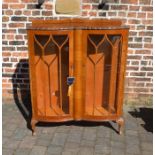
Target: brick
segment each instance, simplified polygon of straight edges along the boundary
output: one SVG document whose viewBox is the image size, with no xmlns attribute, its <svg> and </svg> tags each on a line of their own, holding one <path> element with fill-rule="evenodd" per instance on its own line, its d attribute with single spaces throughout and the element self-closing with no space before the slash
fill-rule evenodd
<svg viewBox="0 0 155 155">
<path fill-rule="evenodd" d="M 139 43 L 136 44 L 132 43 L 131 45 L 131 42 L 128 46 L 128 47 L 133 48 L 142 48 L 142 44 L 137 44 Z"/>
<path fill-rule="evenodd" d="M 10 34 L 16 33 L 16 30 L 14 29 L 2 29 L 2 33 L 12 33 Z"/>
<path fill-rule="evenodd" d="M 20 17 L 15 16 L 11 17 L 11 20 L 14 21 L 26 21 L 27 19 L 27 17 Z"/>
<path fill-rule="evenodd" d="M 16 28 L 20 27 L 24 27 L 24 23 L 10 23 L 9 26 L 11 28 L 15 28 L 18 27 Z"/>
<path fill-rule="evenodd" d="M 4 3 L 18 3 L 20 1 L 18 0 L 3 0 Z"/>
<path fill-rule="evenodd" d="M 137 34 L 137 32 L 135 31 L 129 31 L 129 36 L 136 36 Z"/>
<path fill-rule="evenodd" d="M 45 16 L 52 16 L 52 11 L 42 11 L 42 15 Z"/>
<path fill-rule="evenodd" d="M 141 61 L 141 65 L 144 66 L 146 66 L 148 64 L 147 61 Z"/>
<path fill-rule="evenodd" d="M 7 16 L 2 16 L 2 22 L 8 22 L 9 21 L 9 17 Z"/>
<path fill-rule="evenodd" d="M 151 81 L 151 78 L 145 77 L 141 78 L 135 78 L 135 81 L 139 81 L 137 82 L 141 81 L 145 82 L 146 81 Z"/>
<path fill-rule="evenodd" d="M 3 13 L 6 15 L 13 15 L 13 11 L 11 10 L 7 10 Z"/>
<path fill-rule="evenodd" d="M 129 19 L 128 22 L 128 24 L 140 24 L 142 22 L 138 19 Z"/>
<path fill-rule="evenodd" d="M 141 49 L 143 50 L 137 50 L 136 49 L 135 54 L 151 54 L 150 50 L 145 50 Z"/>
<path fill-rule="evenodd" d="M 150 4 L 151 0 L 139 0 L 139 4 L 151 5 Z"/>
<path fill-rule="evenodd" d="M 28 4 L 27 7 L 27 9 L 36 9 L 36 4 Z"/>
<path fill-rule="evenodd" d="M 2 50 L 5 51 L 15 51 L 15 47 L 2 47 Z"/>
<path fill-rule="evenodd" d="M 128 10 L 128 6 L 126 5 L 112 5 L 111 8 L 113 10 L 120 10 L 118 11 L 123 10 Z"/>
<path fill-rule="evenodd" d="M 89 12 L 89 15 L 92 16 L 97 16 L 97 12 Z"/>
<path fill-rule="evenodd" d="M 149 59 L 153 60 L 153 56 L 143 56 L 144 61 L 145 60 L 149 60 Z"/>
<path fill-rule="evenodd" d="M 139 61 L 131 61 L 131 65 L 139 65 Z"/>
<path fill-rule="evenodd" d="M 121 3 L 132 4 L 138 4 L 138 0 L 121 0 Z"/>
<path fill-rule="evenodd" d="M 2 4 L 2 9 L 8 9 L 8 4 Z"/>
<path fill-rule="evenodd" d="M 49 3 L 45 3 L 44 9 L 45 8 L 47 10 L 52 10 L 53 9 L 53 5 Z"/>
<path fill-rule="evenodd" d="M 35 0 L 21 0 L 21 2 L 26 3 L 37 3 L 39 1 Z"/>
<path fill-rule="evenodd" d="M 18 29 L 18 32 L 21 34 L 26 34 L 27 33 L 26 29 Z"/>
<path fill-rule="evenodd" d="M 153 36 L 153 32 L 151 31 L 146 32 L 142 31 L 140 33 L 139 31 L 139 36 Z"/>
<path fill-rule="evenodd" d="M 137 13 L 135 12 L 130 12 L 127 14 L 127 18 L 128 17 L 136 18 Z"/>
<path fill-rule="evenodd" d="M 125 17 L 126 17 L 126 12 L 118 12 L 118 16 Z"/>
<path fill-rule="evenodd" d="M 140 6 L 129 6 L 129 10 L 132 11 L 139 11 L 140 10 Z"/>
<path fill-rule="evenodd" d="M 98 10 L 98 5 L 92 5 L 92 8 L 90 9 L 94 10 Z"/>
<path fill-rule="evenodd" d="M 83 0 L 83 3 L 93 3 L 91 2 L 95 3 L 98 3 L 100 1 L 96 0 Z"/>
<path fill-rule="evenodd" d="M 136 42 L 142 42 L 142 37 L 135 37 L 134 40 Z"/>
<path fill-rule="evenodd" d="M 129 60 L 134 59 L 139 59 L 139 61 L 142 57 L 139 55 L 129 55 L 128 58 Z"/>
<path fill-rule="evenodd" d="M 11 62 L 17 62 L 19 60 L 16 58 L 11 58 Z"/>
<path fill-rule="evenodd" d="M 21 10 L 17 10 L 13 13 L 16 15 L 22 15 L 22 11 Z"/>
<path fill-rule="evenodd" d="M 12 84 L 2 84 L 2 88 L 12 88 Z"/>
<path fill-rule="evenodd" d="M 147 18 L 153 18 L 153 13 L 149 13 L 151 12 L 147 13 Z"/>
<path fill-rule="evenodd" d="M 15 39 L 17 40 L 20 39 L 18 40 L 23 40 L 23 35 L 15 35 Z"/>
<path fill-rule="evenodd" d="M 17 50 L 20 51 L 27 51 L 28 49 L 27 45 L 26 47 L 17 47 Z M 24 56 L 26 56 L 25 53 Z"/>
<path fill-rule="evenodd" d="M 151 67 L 141 67 L 141 71 L 153 71 L 153 68 Z"/>
<path fill-rule="evenodd" d="M 145 30 L 145 26 L 143 25 L 137 25 L 137 30 Z"/>
<path fill-rule="evenodd" d="M 35 16 L 39 16 L 40 15 L 40 11 L 32 11 L 32 15 Z"/>
<path fill-rule="evenodd" d="M 24 45 L 26 43 L 23 41 L 9 41 L 9 45 Z"/>
<path fill-rule="evenodd" d="M 2 41 L 2 45 L 8 45 L 8 41 Z"/>
<path fill-rule="evenodd" d="M 147 43 L 149 44 L 145 43 L 144 46 L 144 48 L 148 48 L 152 49 L 153 48 L 153 44 L 151 44 Z"/>
<path fill-rule="evenodd" d="M 9 60 L 9 58 L 3 58 L 3 62 L 8 62 Z"/>
<path fill-rule="evenodd" d="M 116 16 L 116 12 L 107 12 L 108 14 L 108 16 Z"/>
<path fill-rule="evenodd" d="M 153 7 L 151 6 L 143 6 L 142 9 L 142 11 L 153 11 Z"/>
<path fill-rule="evenodd" d="M 14 35 L 6 35 L 6 38 L 9 40 L 14 40 Z"/>
<path fill-rule="evenodd" d="M 143 19 L 144 18 L 145 20 L 146 16 L 146 13 L 137 13 L 137 18 L 142 18 Z"/>
<path fill-rule="evenodd" d="M 153 84 L 151 83 L 146 83 L 146 87 L 153 87 Z M 151 76 L 153 76 L 152 74 Z"/>
<path fill-rule="evenodd" d="M 148 72 L 147 75 L 147 76 L 151 76 L 152 78 L 153 74 L 152 72 Z"/>
<path fill-rule="evenodd" d="M 9 7 L 11 9 L 24 9 L 25 8 L 25 4 L 10 4 Z"/>
<path fill-rule="evenodd" d="M 139 69 L 139 67 L 135 66 L 127 66 L 127 68 L 125 69 L 132 71 L 138 71 Z"/>
<path fill-rule="evenodd" d="M 149 92 L 148 88 L 133 88 L 134 92 Z"/>
<path fill-rule="evenodd" d="M 104 17 L 106 17 L 106 12 L 99 12 L 99 14 L 97 15 Z"/>
<path fill-rule="evenodd" d="M 2 63 L 2 67 L 12 67 L 12 63 Z"/>
<path fill-rule="evenodd" d="M 3 57 L 7 56 L 11 56 L 11 52 L 2 52 L 2 55 Z"/>
<path fill-rule="evenodd" d="M 83 4 L 82 6 L 82 10 L 90 10 L 91 9 L 91 5 L 89 4 Z"/>
<path fill-rule="evenodd" d="M 82 11 L 82 16 L 87 16 L 88 15 L 88 11 Z"/>
<path fill-rule="evenodd" d="M 147 20 L 149 19 L 145 20 L 142 20 L 141 23 L 145 25 L 153 25 L 153 20 Z"/>
<path fill-rule="evenodd" d="M 149 30 L 153 30 L 153 26 L 147 26 L 146 29 Z"/>
<path fill-rule="evenodd" d="M 23 10 L 23 15 L 30 16 L 31 14 L 31 10 L 25 10 L 24 12 Z"/>
<path fill-rule="evenodd" d="M 5 35 L 3 33 L 2 38 L 3 39 L 5 39 Z"/>
<path fill-rule="evenodd" d="M 137 72 L 139 73 L 135 72 L 131 72 L 130 75 L 133 76 L 141 76 L 139 77 L 144 76 L 147 74 L 144 72 Z"/>
</svg>

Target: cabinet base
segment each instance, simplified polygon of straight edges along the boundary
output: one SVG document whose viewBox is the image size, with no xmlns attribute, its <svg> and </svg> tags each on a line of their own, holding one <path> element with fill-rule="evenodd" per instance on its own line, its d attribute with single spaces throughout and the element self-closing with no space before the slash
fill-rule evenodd
<svg viewBox="0 0 155 155">
<path fill-rule="evenodd" d="M 123 133 L 124 125 L 124 121 L 123 117 L 119 117 L 119 118 L 114 120 L 118 125 L 118 132 L 121 136 Z M 31 125 L 32 133 L 33 136 L 36 135 L 36 130 L 35 132 L 36 124 L 40 121 L 33 118 L 31 121 Z M 103 122 L 108 122 L 108 120 L 103 120 Z M 94 122 L 98 122 L 97 120 L 95 121 L 93 121 Z M 99 121 L 100 123 L 101 121 L 102 120 Z M 87 121 L 89 120 L 84 120 Z M 81 121 L 80 119 L 79 121 Z M 109 121 L 111 121 L 110 119 Z M 48 120 L 47 122 L 49 122 Z M 52 122 L 51 120 L 50 122 Z M 91 121 L 92 122 L 92 119 Z"/>
</svg>

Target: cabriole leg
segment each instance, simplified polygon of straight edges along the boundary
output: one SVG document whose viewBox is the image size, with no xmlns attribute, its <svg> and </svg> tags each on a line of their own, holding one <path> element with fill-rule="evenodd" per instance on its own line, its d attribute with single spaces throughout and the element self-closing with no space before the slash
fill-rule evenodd
<svg viewBox="0 0 155 155">
<path fill-rule="evenodd" d="M 31 124 L 32 134 L 33 136 L 36 135 L 35 129 L 37 121 L 34 119 L 31 120 Z"/>
<path fill-rule="evenodd" d="M 121 117 L 116 121 L 118 125 L 118 131 L 120 135 L 123 133 L 124 123 L 124 119 Z"/>
</svg>

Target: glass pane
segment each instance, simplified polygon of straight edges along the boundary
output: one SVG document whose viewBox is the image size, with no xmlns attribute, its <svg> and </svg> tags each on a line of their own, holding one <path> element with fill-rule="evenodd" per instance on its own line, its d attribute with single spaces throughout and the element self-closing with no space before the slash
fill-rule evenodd
<svg viewBox="0 0 155 155">
<path fill-rule="evenodd" d="M 67 38 L 67 35 L 53 35 L 54 40 L 56 41 L 59 46 L 60 46 L 64 43 Z"/>
<path fill-rule="evenodd" d="M 69 41 L 65 40 L 67 39 L 67 35 L 60 35 L 52 37 L 56 40 L 50 39 L 49 41 L 49 36 L 47 35 L 36 35 L 36 37 L 34 43 L 36 64 L 35 63 L 36 71 L 35 69 L 36 75 L 37 96 L 38 114 L 38 115 L 53 116 L 61 116 L 67 114 L 69 114 L 69 98 L 67 95 L 68 88 L 66 79 L 69 74 Z M 63 47 L 59 49 L 58 45 L 63 45 Z"/>
<path fill-rule="evenodd" d="M 115 104 L 116 80 L 117 78 L 118 60 L 120 49 L 120 35 L 119 37 L 114 35 L 112 36 L 107 36 L 110 38 L 108 39 L 103 35 L 91 35 L 88 37 L 87 44 L 87 48 L 86 77 L 86 108 L 85 106 L 86 114 L 89 115 L 100 116 L 107 115 L 110 113 L 116 113 Z M 89 37 L 94 38 L 90 41 Z M 96 48 L 98 50 L 95 50 L 95 46 Z M 93 43 L 90 42 L 93 41 Z"/>
<path fill-rule="evenodd" d="M 36 40 L 43 46 L 45 45 L 49 38 L 49 35 L 35 35 Z"/>
<path fill-rule="evenodd" d="M 64 46 L 63 47 L 61 51 L 61 75 L 62 91 L 62 108 L 65 113 L 69 113 L 69 98 L 67 94 L 68 94 L 68 91 L 67 78 L 69 75 L 69 53 L 68 46 L 69 48 L 69 43 L 68 43 Z"/>
</svg>

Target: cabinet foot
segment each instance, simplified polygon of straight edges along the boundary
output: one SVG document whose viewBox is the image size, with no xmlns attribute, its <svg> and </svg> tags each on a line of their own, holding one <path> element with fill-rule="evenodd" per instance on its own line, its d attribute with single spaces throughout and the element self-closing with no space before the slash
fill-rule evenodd
<svg viewBox="0 0 155 155">
<path fill-rule="evenodd" d="M 123 133 L 124 123 L 124 119 L 121 117 L 117 120 L 116 121 L 118 125 L 118 133 L 121 135 Z"/>
<path fill-rule="evenodd" d="M 39 122 L 33 119 L 31 120 L 31 124 L 32 134 L 33 136 L 36 135 L 35 129 L 36 125 L 36 123 Z"/>
</svg>

